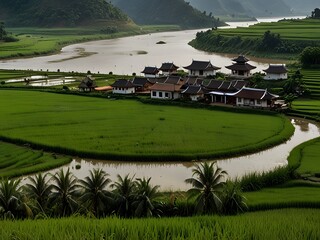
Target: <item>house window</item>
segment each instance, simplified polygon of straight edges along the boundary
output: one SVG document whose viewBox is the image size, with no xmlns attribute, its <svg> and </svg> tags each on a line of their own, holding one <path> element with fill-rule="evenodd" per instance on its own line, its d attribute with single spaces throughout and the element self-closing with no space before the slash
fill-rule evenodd
<svg viewBox="0 0 320 240">
<path fill-rule="evenodd" d="M 159 96 L 161 99 L 162 95 L 162 92 L 159 92 Z"/>
<path fill-rule="evenodd" d="M 199 70 L 199 74 L 201 77 L 204 73 L 204 71 L 203 70 Z"/>
<path fill-rule="evenodd" d="M 261 105 L 261 100 L 258 100 L 256 101 L 257 105 Z"/>
<path fill-rule="evenodd" d="M 152 96 L 156 97 L 154 96 L 156 96 L 156 92 L 154 90 L 152 93 Z"/>
<path fill-rule="evenodd" d="M 166 98 L 169 98 L 169 93 L 166 92 L 165 95 Z"/>
</svg>

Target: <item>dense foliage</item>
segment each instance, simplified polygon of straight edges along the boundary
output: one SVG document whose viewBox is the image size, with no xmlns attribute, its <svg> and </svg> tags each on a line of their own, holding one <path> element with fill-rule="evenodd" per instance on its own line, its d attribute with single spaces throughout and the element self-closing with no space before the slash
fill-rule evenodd
<svg viewBox="0 0 320 240">
<path fill-rule="evenodd" d="M 320 47 L 306 47 L 302 52 L 300 56 L 300 60 L 303 66 L 306 67 L 313 67 L 317 66 L 320 67 Z"/>
<path fill-rule="evenodd" d="M 136 23 L 143 24 L 174 24 L 182 26 L 184 28 L 216 27 L 223 24 L 219 20 L 214 18 L 212 15 L 208 15 L 204 12 L 200 12 L 189 5 L 183 0 L 161 0 L 129 0 L 131 1 L 123 0 L 113 0 L 112 2 L 118 7 L 130 16 Z"/>
<path fill-rule="evenodd" d="M 4 13 L 5 19 L 8 24 L 18 26 L 76 26 L 100 19 L 109 20 L 114 20 L 127 21 L 127 17 L 119 10 L 106 1 L 102 0 L 73 0 L 67 1 L 59 0 L 55 1 L 45 0 L 0 0 L 0 7 Z"/>
</svg>

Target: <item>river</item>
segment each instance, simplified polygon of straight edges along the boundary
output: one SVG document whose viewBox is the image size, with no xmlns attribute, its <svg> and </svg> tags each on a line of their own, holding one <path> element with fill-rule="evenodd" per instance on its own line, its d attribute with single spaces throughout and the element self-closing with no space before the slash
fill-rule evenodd
<svg viewBox="0 0 320 240">
<path fill-rule="evenodd" d="M 39 70 L 62 71 L 69 72 L 73 71 L 78 72 L 86 72 L 89 70 L 93 73 L 107 73 L 112 72 L 116 74 L 127 75 L 134 73 L 140 75 L 145 66 L 155 66 L 160 67 L 163 62 L 174 62 L 177 66 L 181 67 L 189 65 L 194 60 L 210 61 L 216 66 L 221 67 L 221 72 L 226 73 L 230 71 L 224 67 L 231 64 L 231 58 L 235 57 L 235 54 L 223 54 L 209 53 L 197 50 L 187 44 L 189 41 L 195 38 L 196 33 L 201 30 L 197 30 L 191 30 L 172 32 L 163 32 L 115 39 L 94 41 L 70 45 L 63 48 L 60 53 L 48 56 L 9 60 L 4 60 L 0 61 L 0 69 L 25 69 Z M 267 68 L 269 63 L 282 63 L 281 61 L 268 59 L 251 58 L 251 64 L 258 67 L 254 70 L 257 72 Z M 255 20 L 250 22 L 230 22 L 228 28 L 240 26 L 245 27 L 258 23 Z M 266 22 L 277 21 L 282 18 L 267 18 L 263 19 L 258 19 L 259 22 Z M 167 44 L 155 44 L 160 41 L 163 41 Z"/>
<path fill-rule="evenodd" d="M 163 191 L 187 190 L 190 186 L 184 183 L 184 180 L 192 176 L 192 167 L 194 167 L 195 162 L 183 162 L 157 163 L 133 162 L 135 163 L 112 161 L 107 161 L 84 159 L 74 159 L 71 163 L 61 168 L 65 170 L 69 169 L 77 178 L 82 179 L 89 175 L 89 171 L 95 168 L 100 168 L 109 174 L 111 179 L 116 182 L 118 173 L 122 176 L 129 174 L 138 178 L 145 177 L 152 177 L 151 182 L 153 184 L 160 185 L 160 189 Z M 261 152 L 244 156 L 225 159 L 220 160 L 217 162 L 218 166 L 227 171 L 229 177 L 232 178 L 240 177 L 249 173 L 267 171 L 271 170 L 279 166 L 283 166 L 287 164 L 287 158 L 291 150 L 299 144 L 314 138 L 319 137 L 320 133 L 320 127 L 304 119 L 293 118 L 291 121 L 295 128 L 294 135 L 287 142 Z M 48 172 L 53 174 L 59 170 L 55 169 Z M 82 167 L 77 170 L 77 165 Z"/>
</svg>

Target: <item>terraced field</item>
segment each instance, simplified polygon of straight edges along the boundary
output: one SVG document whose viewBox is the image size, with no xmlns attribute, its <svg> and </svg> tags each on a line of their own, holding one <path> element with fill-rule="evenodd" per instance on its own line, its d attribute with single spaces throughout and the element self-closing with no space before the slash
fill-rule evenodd
<svg viewBox="0 0 320 240">
<path fill-rule="evenodd" d="M 320 99 L 320 69 L 310 70 L 305 70 L 305 69 L 301 71 L 304 77 L 303 78 L 304 81 L 306 86 L 311 90 L 311 94 L 310 97 L 314 99 Z"/>
<path fill-rule="evenodd" d="M 13 177 L 24 175 L 40 171 L 51 169 L 65 164 L 70 162 L 72 160 L 68 157 L 64 157 L 54 155 L 56 154 L 45 153 L 41 151 L 37 151 L 30 149 L 26 147 L 22 147 L 11 144 L 0 142 L 0 178 Z"/>
</svg>

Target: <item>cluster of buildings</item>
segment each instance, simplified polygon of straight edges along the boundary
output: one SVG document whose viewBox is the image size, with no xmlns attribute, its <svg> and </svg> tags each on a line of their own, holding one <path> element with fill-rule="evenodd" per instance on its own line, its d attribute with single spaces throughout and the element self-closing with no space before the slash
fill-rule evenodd
<svg viewBox="0 0 320 240">
<path fill-rule="evenodd" d="M 120 79 L 115 81 L 109 88 L 114 94 L 136 94 L 138 93 L 149 94 L 152 99 L 188 99 L 194 101 L 205 101 L 211 103 L 264 108 L 270 108 L 274 106 L 275 101 L 279 96 L 272 94 L 265 89 L 250 88 L 248 78 L 252 76 L 252 70 L 256 68 L 247 62 L 250 60 L 243 56 L 232 59 L 233 64 L 225 67 L 231 70 L 230 77 L 231 80 L 218 80 L 214 79 L 220 67 L 215 66 L 209 61 L 197 61 L 193 60 L 192 63 L 184 68 L 188 70 L 188 75 L 184 77 L 177 74 L 178 67 L 173 63 L 163 63 L 160 68 L 154 67 L 146 67 L 142 72 L 145 77 L 135 77 L 130 80 Z M 269 69 L 263 70 L 266 74 L 264 79 L 272 80 L 283 79 L 287 79 L 287 70 L 284 65 L 269 65 Z M 96 88 L 93 80 L 88 76 L 79 86 L 80 91 L 90 91 Z"/>
</svg>

